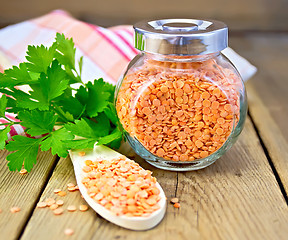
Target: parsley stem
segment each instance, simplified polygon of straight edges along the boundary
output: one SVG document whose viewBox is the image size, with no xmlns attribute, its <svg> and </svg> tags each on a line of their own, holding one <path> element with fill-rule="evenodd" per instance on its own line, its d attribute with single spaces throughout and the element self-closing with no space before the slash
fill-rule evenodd
<svg viewBox="0 0 288 240">
<path fill-rule="evenodd" d="M 58 106 L 56 106 L 52 104 L 52 106 L 53 106 L 56 113 L 66 122 L 73 122 L 73 119 L 69 119 L 65 116 L 65 112 Z"/>
<path fill-rule="evenodd" d="M 11 122 L 4 123 L 0 123 L 0 126 L 7 126 L 5 125 L 9 126 L 8 125 L 10 126 L 16 124 L 21 124 L 21 122 L 15 122 L 9 121 Z"/>
<path fill-rule="evenodd" d="M 58 122 L 53 125 L 57 126 L 64 126 L 65 122 Z"/>
<path fill-rule="evenodd" d="M 10 119 L 5 116 L 3 118 L 10 122 L 12 122 Z"/>
<path fill-rule="evenodd" d="M 70 89 L 76 91 L 79 89 L 75 88 L 74 88 L 70 86 L 67 87 Z"/>
</svg>

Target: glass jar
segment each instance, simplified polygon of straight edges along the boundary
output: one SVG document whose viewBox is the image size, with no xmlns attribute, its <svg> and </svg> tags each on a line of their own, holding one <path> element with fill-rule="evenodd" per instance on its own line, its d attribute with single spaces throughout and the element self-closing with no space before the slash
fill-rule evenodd
<svg viewBox="0 0 288 240">
<path fill-rule="evenodd" d="M 134 25 L 135 33 L 135 47 L 141 51 L 130 63 L 125 73 L 117 83 L 115 98 L 116 109 L 120 121 L 123 127 L 126 138 L 135 152 L 152 165 L 162 169 L 181 171 L 201 169 L 210 165 L 225 153 L 234 143 L 242 130 L 247 113 L 247 104 L 245 88 L 242 80 L 236 69 L 220 52 L 227 47 L 228 35 L 228 28 L 223 22 L 191 19 L 168 19 L 147 22 L 143 21 Z"/>
</svg>

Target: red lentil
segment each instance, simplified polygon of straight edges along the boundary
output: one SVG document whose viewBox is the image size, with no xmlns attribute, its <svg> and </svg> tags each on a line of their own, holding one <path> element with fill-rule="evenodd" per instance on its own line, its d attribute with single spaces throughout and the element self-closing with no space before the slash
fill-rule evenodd
<svg viewBox="0 0 288 240">
<path fill-rule="evenodd" d="M 59 194 L 57 195 L 62 196 L 66 196 L 66 192 L 65 191 L 61 191 L 57 193 Z"/>
<path fill-rule="evenodd" d="M 45 201 L 48 207 L 49 207 L 55 203 L 55 200 L 51 198 L 47 198 Z"/>
<path fill-rule="evenodd" d="M 52 210 L 54 210 L 58 208 L 58 205 L 55 203 L 51 205 L 50 208 Z"/>
<path fill-rule="evenodd" d="M 82 151 L 78 152 L 78 155 L 81 156 L 85 156 L 86 154 L 86 152 Z"/>
<path fill-rule="evenodd" d="M 60 189 L 54 189 L 54 193 L 57 194 L 62 190 Z"/>
<path fill-rule="evenodd" d="M 64 203 L 64 201 L 62 200 L 57 200 L 56 203 L 58 206 L 62 206 Z"/>
<path fill-rule="evenodd" d="M 19 174 L 24 175 L 28 173 L 29 172 L 25 169 L 21 169 L 19 172 Z"/>
<path fill-rule="evenodd" d="M 64 211 L 63 208 L 58 208 L 53 211 L 54 215 L 59 215 L 63 214 Z"/>
<path fill-rule="evenodd" d="M 37 205 L 38 208 L 43 208 L 47 207 L 47 203 L 45 202 L 38 202 Z"/>
<path fill-rule="evenodd" d="M 70 236 L 74 234 L 74 230 L 69 228 L 68 228 L 64 230 L 64 234 L 68 236 Z"/>
<path fill-rule="evenodd" d="M 117 97 L 116 108 L 120 121 L 127 132 L 133 137 L 137 138 L 142 145 L 153 154 L 168 160 L 179 161 L 191 161 L 206 157 L 212 154 L 219 149 L 228 138 L 233 128 L 234 116 L 236 125 L 239 119 L 239 95 L 236 90 L 238 79 L 236 75 L 229 70 L 224 69 L 220 66 L 212 59 L 202 62 L 181 63 L 181 69 L 172 69 L 173 63 L 164 62 L 152 60 L 147 60 L 142 67 L 128 72 L 123 81 Z M 170 68 L 166 68 L 170 64 Z M 86 171 L 90 171 L 88 167 Z"/>
<path fill-rule="evenodd" d="M 169 201 L 174 204 L 179 202 L 179 199 L 177 198 L 173 198 Z"/>
<path fill-rule="evenodd" d="M 75 192 L 73 191 L 79 190 L 75 187 L 68 187 L 68 191 L 71 192 Z"/>
<path fill-rule="evenodd" d="M 67 209 L 69 212 L 73 212 L 77 210 L 76 206 L 74 205 L 69 205 L 67 208 Z"/>
<path fill-rule="evenodd" d="M 71 183 L 68 183 L 67 185 L 68 189 L 70 187 L 75 187 L 75 184 Z M 87 159 L 87 161 L 88 161 L 88 160 Z"/>
<path fill-rule="evenodd" d="M 173 206 L 176 208 L 180 208 L 180 203 L 176 202 L 176 204 L 175 202 Z"/>
<path fill-rule="evenodd" d="M 16 213 L 21 211 L 21 208 L 20 208 L 16 206 L 14 208 L 13 206 L 10 210 L 11 213 Z"/>
<path fill-rule="evenodd" d="M 136 216 L 147 216 L 160 208 L 158 204 L 160 191 L 156 185 L 156 178 L 152 177 L 150 171 L 142 169 L 137 163 L 124 157 L 122 157 L 111 160 L 96 159 L 93 163 L 89 165 L 91 170 L 88 172 L 84 171 L 87 175 L 81 180 L 87 189 L 88 195 L 101 205 L 117 215 Z"/>
<path fill-rule="evenodd" d="M 80 205 L 79 208 L 80 211 L 83 212 L 87 211 L 88 210 L 88 206 L 86 205 Z"/>
</svg>

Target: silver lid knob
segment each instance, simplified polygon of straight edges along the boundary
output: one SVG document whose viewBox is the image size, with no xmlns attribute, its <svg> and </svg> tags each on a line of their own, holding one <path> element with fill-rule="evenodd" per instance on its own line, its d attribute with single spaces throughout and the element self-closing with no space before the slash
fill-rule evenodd
<svg viewBox="0 0 288 240">
<path fill-rule="evenodd" d="M 200 55 L 219 52 L 228 46 L 228 28 L 223 22 L 212 20 L 182 19 L 163 19 L 165 20 L 142 21 L 137 23 L 133 26 L 135 31 L 135 47 L 142 51 L 150 53 L 156 53 L 168 55 Z"/>
</svg>

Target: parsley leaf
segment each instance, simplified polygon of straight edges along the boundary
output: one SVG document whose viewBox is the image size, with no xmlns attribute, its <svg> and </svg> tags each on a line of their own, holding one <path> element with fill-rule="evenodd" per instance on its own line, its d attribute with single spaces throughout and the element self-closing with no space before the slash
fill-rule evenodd
<svg viewBox="0 0 288 240">
<path fill-rule="evenodd" d="M 60 157 L 67 157 L 68 153 L 65 143 L 61 140 L 65 139 L 70 140 L 74 138 L 73 134 L 72 134 L 62 127 L 58 130 L 51 132 L 49 136 L 43 141 L 41 143 L 41 150 L 44 151 L 48 151 L 51 147 L 51 151 L 53 155 L 56 154 Z"/>
<path fill-rule="evenodd" d="M 57 119 L 57 116 L 52 112 L 35 110 L 29 111 L 26 110 L 24 111 L 19 112 L 18 116 L 21 121 L 22 121 L 21 125 L 27 128 L 27 133 L 32 136 L 37 136 L 43 134 L 52 132 L 54 126 Z"/>
<path fill-rule="evenodd" d="M 70 131 L 75 135 L 83 137 L 89 139 L 93 139 L 97 140 L 99 137 L 107 135 L 109 132 L 110 125 L 109 123 L 109 119 L 103 114 L 102 114 L 98 116 L 97 121 L 99 122 L 95 122 L 89 119 L 83 118 L 80 120 L 75 120 L 75 124 L 73 123 L 69 123 L 65 125 L 65 128 L 69 131 Z"/>
<path fill-rule="evenodd" d="M 94 140 L 96 139 L 90 139 L 89 137 L 89 139 L 67 140 L 63 140 L 63 141 L 68 149 L 78 149 L 93 148 L 93 145 L 94 147 L 96 141 Z"/>
<path fill-rule="evenodd" d="M 88 102 L 89 92 L 88 94 L 88 89 L 84 86 L 80 86 L 75 95 L 76 98 L 82 105 L 86 106 Z"/>
<path fill-rule="evenodd" d="M 86 111 L 88 116 L 91 117 L 95 117 L 106 108 L 109 102 L 109 100 L 111 96 L 110 88 L 110 84 L 104 82 L 102 78 L 101 78 L 97 80 L 93 82 L 94 83 L 90 82 L 86 84 L 86 88 L 82 87 L 80 87 L 80 88 L 76 94 L 76 98 L 83 104 L 81 105 L 86 105 Z M 107 90 L 109 91 L 104 91 Z"/>
<path fill-rule="evenodd" d="M 49 104 L 39 84 L 35 85 L 31 85 L 32 91 L 29 91 L 29 94 L 24 93 L 24 92 L 19 90 L 18 92 L 17 89 L 14 93 L 14 96 L 16 96 L 18 101 L 16 106 L 19 108 L 22 108 L 31 110 L 36 109 L 43 110 L 49 110 Z M 21 101 L 18 100 L 22 99 L 21 100 Z"/>
<path fill-rule="evenodd" d="M 11 129 L 10 130 L 10 126 L 8 126 L 5 128 L 0 130 L 0 150 L 3 150 L 5 146 L 6 142 L 8 139 L 8 133 L 9 133 Z"/>
<path fill-rule="evenodd" d="M 2 97 L 0 99 L 0 117 L 4 117 L 5 119 L 5 113 L 7 105 L 8 100 L 6 96 L 7 95 L 2 95 Z"/>
<path fill-rule="evenodd" d="M 110 102 L 109 102 L 107 106 L 104 110 L 104 112 L 106 115 L 111 121 L 116 127 L 119 123 L 116 110 L 115 106 Z"/>
<path fill-rule="evenodd" d="M 57 33 L 56 36 L 56 42 L 55 42 L 57 45 L 56 50 L 55 57 L 59 62 L 60 64 L 64 66 L 66 72 L 69 77 L 70 83 L 82 83 L 81 76 L 82 66 L 82 62 L 81 57 L 79 63 L 80 70 L 80 74 L 77 73 L 75 66 L 75 55 L 76 49 L 72 38 L 68 39 L 69 38 L 65 38 L 64 34 Z"/>
<path fill-rule="evenodd" d="M 90 120 L 82 118 L 81 120 L 75 120 L 75 123 L 69 123 L 64 125 L 67 130 L 71 132 L 75 135 L 80 136 L 86 138 L 91 138 L 93 139 L 97 137 L 97 132 L 95 133 L 93 129 L 88 122 Z"/>
<path fill-rule="evenodd" d="M 40 83 L 41 89 L 48 102 L 57 97 L 61 95 L 68 86 L 69 81 L 66 78 L 66 74 L 64 70 L 61 67 L 61 66 L 56 59 L 52 62 L 52 66 L 47 69 L 47 77 L 46 75 L 42 73 L 40 77 Z"/>
<path fill-rule="evenodd" d="M 7 161 L 9 161 L 8 166 L 10 171 L 21 170 L 23 162 L 24 162 L 24 167 L 29 173 L 36 162 L 38 152 L 39 144 L 42 140 L 43 139 L 35 139 L 22 136 L 18 135 L 17 135 L 13 137 L 13 141 L 11 141 L 7 144 L 6 149 L 9 151 L 17 151 L 12 153 L 7 156 Z"/>
<path fill-rule="evenodd" d="M 109 135 L 107 135 L 105 136 L 100 138 L 97 144 L 97 145 L 101 145 L 110 143 L 114 143 L 112 145 L 116 147 L 118 146 L 119 149 L 120 145 L 120 144 L 122 140 L 122 135 L 121 131 L 117 128 Z"/>
<path fill-rule="evenodd" d="M 110 94 L 109 102 L 113 103 L 114 99 L 115 86 L 106 82 L 104 82 L 105 84 L 103 86 L 102 90 Z"/>
<path fill-rule="evenodd" d="M 55 43 L 49 48 L 48 48 L 42 45 L 40 46 L 28 46 L 28 49 L 26 58 L 29 62 L 30 63 L 26 63 L 27 69 L 32 72 L 39 73 L 43 72 L 46 73 L 48 68 L 53 60 L 56 50 L 57 45 Z"/>
<path fill-rule="evenodd" d="M 27 84 L 32 84 L 37 82 L 37 74 L 31 74 L 29 73 L 27 68 L 26 63 L 20 63 L 19 67 L 15 66 L 14 66 L 10 69 L 5 70 L 4 72 L 5 73 L 0 75 L 0 87 L 6 87 L 10 88 L 15 86 Z"/>
<path fill-rule="evenodd" d="M 76 48 L 74 47 L 74 43 L 72 38 L 69 39 L 65 38 L 64 34 L 57 33 L 56 35 L 57 51 L 55 55 L 57 60 L 62 64 L 66 66 L 69 66 L 70 69 L 75 69 L 75 56 Z"/>
<path fill-rule="evenodd" d="M 22 110 L 20 105 L 22 105 L 23 104 L 23 108 L 30 108 L 30 106 L 24 104 L 23 101 L 30 101 L 30 95 L 18 89 L 14 88 L 8 89 L 9 88 L 1 89 L 0 87 L 0 92 L 12 97 L 7 97 L 7 107 L 6 111 L 9 112 L 17 113 Z M 34 103 L 33 101 L 32 105 Z M 19 107 L 20 106 L 20 109 Z"/>
<path fill-rule="evenodd" d="M 6 87 L 10 87 L 14 86 L 14 82 L 12 78 L 11 80 L 11 78 L 6 76 L 5 74 L 0 72 L 0 87 L 2 88 Z"/>
<path fill-rule="evenodd" d="M 69 82 L 66 78 L 66 73 L 61 67 L 57 60 L 54 60 L 51 67 L 48 67 L 47 71 L 47 75 L 42 72 L 40 76 L 39 84 L 35 84 L 31 85 L 32 91 L 29 91 L 30 97 L 28 98 L 26 97 L 20 101 L 17 105 L 18 107 L 27 108 L 31 110 L 37 108 L 40 110 L 49 110 L 50 101 L 61 95 L 68 86 L 68 82 Z"/>
<path fill-rule="evenodd" d="M 74 98 L 71 92 L 71 95 L 69 96 L 64 96 L 56 103 L 62 107 L 63 111 L 68 112 L 73 115 L 74 118 L 77 119 L 82 115 L 86 108 L 86 106 L 84 106 L 80 103 L 78 99 Z"/>
</svg>

